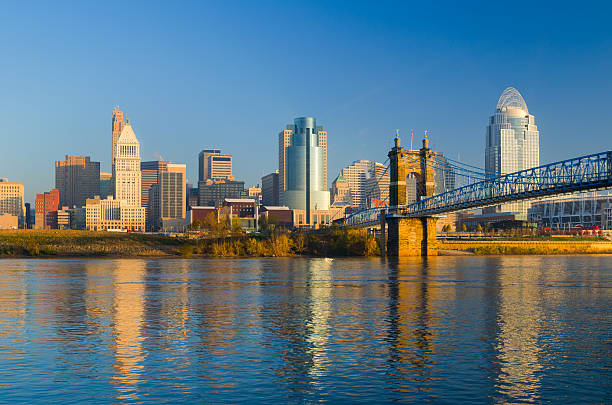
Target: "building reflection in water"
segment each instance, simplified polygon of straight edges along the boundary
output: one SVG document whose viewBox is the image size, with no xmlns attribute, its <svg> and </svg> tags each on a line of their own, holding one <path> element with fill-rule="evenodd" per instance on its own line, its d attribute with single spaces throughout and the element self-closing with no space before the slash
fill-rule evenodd
<svg viewBox="0 0 612 405">
<path fill-rule="evenodd" d="M 416 258 L 399 258 L 388 261 L 389 272 L 388 279 L 389 311 L 388 319 L 389 325 L 387 338 L 389 351 L 389 361 L 390 369 L 387 376 L 390 382 L 400 391 L 411 391 L 418 390 L 423 393 L 428 391 L 433 368 L 437 328 L 435 324 L 436 315 L 434 305 L 439 288 L 431 288 L 429 279 L 436 275 L 437 267 L 427 262 L 436 259 Z"/>
<path fill-rule="evenodd" d="M 316 384 L 317 378 L 323 377 L 326 373 L 329 362 L 327 355 L 327 343 L 329 336 L 329 328 L 328 321 L 330 314 L 333 282 L 332 284 L 331 265 L 333 259 L 325 259 L 308 261 L 310 300 L 310 313 L 311 317 L 308 323 L 309 329 L 309 333 L 306 339 L 312 356 L 311 367 L 308 372 L 312 378 L 312 382 Z"/>
<path fill-rule="evenodd" d="M 113 269 L 114 279 L 114 334 L 115 338 L 114 347 L 114 372 L 110 382 L 115 385 L 116 398 L 120 400 L 133 400 L 138 398 L 138 392 L 137 387 L 143 367 L 142 331 L 144 310 L 145 276 L 145 265 L 143 260 L 117 260 Z"/>
<path fill-rule="evenodd" d="M 541 383 L 540 378 L 543 367 L 541 363 L 542 349 L 540 345 L 540 334 L 543 326 L 542 293 L 542 279 L 548 269 L 544 269 L 538 259 L 533 257 L 500 257 L 491 259 L 487 267 L 498 269 L 499 292 L 497 326 L 496 353 L 499 370 L 495 385 L 497 392 L 504 398 L 509 398 L 514 401 L 538 401 L 538 394 Z"/>
<path fill-rule="evenodd" d="M 263 343 L 273 352 L 277 353 L 278 363 L 272 368 L 282 387 L 290 393 L 289 397 L 301 398 L 304 393 L 311 393 L 316 390 L 320 379 L 326 375 L 329 362 L 327 355 L 329 334 L 328 322 L 331 309 L 332 278 L 331 273 L 332 259 L 310 259 L 308 260 L 280 260 L 274 263 L 274 267 L 263 270 L 276 272 L 277 284 L 267 288 L 267 295 L 278 297 L 273 300 L 265 300 L 262 304 L 262 326 L 272 337 Z M 267 274 L 265 279 L 270 279 L 271 275 Z"/>
<path fill-rule="evenodd" d="M 23 261 L 17 261 L 7 260 L 4 264 L 0 273 L 0 334 L 11 332 L 25 325 L 26 303 L 26 287 L 25 280 L 26 266 Z"/>
</svg>

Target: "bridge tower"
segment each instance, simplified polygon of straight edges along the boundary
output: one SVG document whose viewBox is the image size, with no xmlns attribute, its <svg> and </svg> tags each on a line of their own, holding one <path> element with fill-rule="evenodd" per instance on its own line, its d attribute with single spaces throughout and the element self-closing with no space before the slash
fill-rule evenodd
<svg viewBox="0 0 612 405">
<path fill-rule="evenodd" d="M 423 147 L 419 150 L 404 150 L 401 146 L 401 141 L 397 131 L 395 141 L 395 145 L 389 153 L 390 167 L 390 175 L 389 198 L 391 209 L 381 220 L 381 238 L 385 239 L 385 233 L 388 233 L 386 250 L 387 256 L 393 257 L 404 256 L 424 256 L 437 255 L 436 223 L 437 219 L 433 217 L 402 217 L 401 208 L 407 206 L 406 185 L 406 178 L 409 173 L 415 176 L 417 185 L 416 198 L 420 200 L 433 195 L 435 186 L 434 175 L 434 159 L 437 153 L 430 149 L 426 132 L 423 142 Z M 386 232 L 382 225 L 386 225 Z"/>
</svg>

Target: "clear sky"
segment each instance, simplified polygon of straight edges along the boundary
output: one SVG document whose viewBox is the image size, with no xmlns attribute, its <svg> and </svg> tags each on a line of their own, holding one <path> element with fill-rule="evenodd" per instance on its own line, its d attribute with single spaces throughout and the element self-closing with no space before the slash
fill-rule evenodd
<svg viewBox="0 0 612 405">
<path fill-rule="evenodd" d="M 341 168 L 358 159 L 385 160 L 397 127 L 406 144 L 413 128 L 416 142 L 428 128 L 432 147 L 469 164 L 484 166 L 485 126 L 503 89 L 512 85 L 521 92 L 540 129 L 541 163 L 611 149 L 612 105 L 612 7 L 606 3 L 470 2 L 303 1 L 130 2 L 47 2 L 4 2 L 0 14 L 0 135 L 0 176 L 25 183 L 27 199 L 54 186 L 54 161 L 69 155 L 89 155 L 110 172 L 111 140 L 111 109 L 118 104 L 126 112 L 140 141 L 142 160 L 164 159 L 187 164 L 190 183 L 197 179 L 197 153 L 204 148 L 215 147 L 234 156 L 234 176 L 251 186 L 277 167 L 277 133 L 298 116 L 311 115 L 328 130 L 328 162 L 330 183 Z"/>
</svg>

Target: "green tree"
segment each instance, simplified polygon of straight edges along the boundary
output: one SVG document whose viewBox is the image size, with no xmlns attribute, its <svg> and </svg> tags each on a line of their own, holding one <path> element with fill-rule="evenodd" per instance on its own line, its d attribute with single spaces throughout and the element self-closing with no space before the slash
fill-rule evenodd
<svg viewBox="0 0 612 405">
<path fill-rule="evenodd" d="M 467 227 L 466 224 L 462 224 L 461 226 L 461 230 L 462 232 L 466 232 L 467 231 Z"/>
</svg>

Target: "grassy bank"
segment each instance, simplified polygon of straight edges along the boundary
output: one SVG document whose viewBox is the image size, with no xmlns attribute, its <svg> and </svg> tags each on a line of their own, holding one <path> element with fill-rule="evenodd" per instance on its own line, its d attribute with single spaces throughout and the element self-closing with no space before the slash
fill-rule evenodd
<svg viewBox="0 0 612 405">
<path fill-rule="evenodd" d="M 254 235 L 240 234 L 218 238 L 205 238 L 197 239 L 175 238 L 157 235 L 149 235 L 121 233 L 54 230 L 26 230 L 0 231 L 0 257 L 41 257 L 50 256 L 73 257 L 101 257 L 105 256 L 138 257 L 158 256 L 203 257 L 283 257 L 299 255 L 314 256 L 371 256 L 380 254 L 375 240 L 361 230 L 331 228 L 317 232 L 273 233 L 262 235 Z"/>
<path fill-rule="evenodd" d="M 537 241 L 441 241 L 439 244 L 440 249 L 455 250 L 472 252 L 477 255 L 552 255 L 575 254 L 612 254 L 612 242 L 598 239 L 590 240 L 556 241 L 541 240 Z"/>
</svg>

